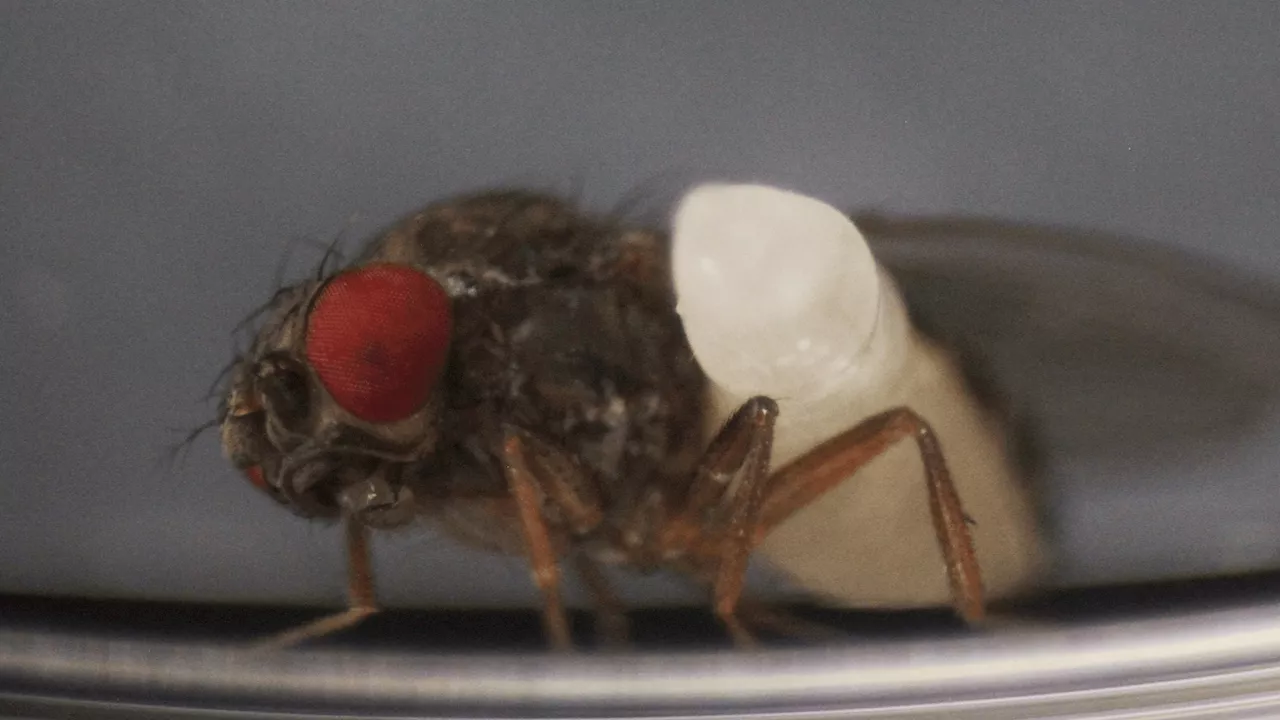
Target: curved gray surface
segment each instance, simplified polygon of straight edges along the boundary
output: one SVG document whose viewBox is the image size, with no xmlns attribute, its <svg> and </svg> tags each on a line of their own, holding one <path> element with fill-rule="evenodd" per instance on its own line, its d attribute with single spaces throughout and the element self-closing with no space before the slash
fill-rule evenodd
<svg viewBox="0 0 1280 720">
<path fill-rule="evenodd" d="M 1280 283 L 1261 283 L 1206 261 L 1126 238 L 953 217 L 909 220 L 869 219 L 862 222 L 882 263 L 893 270 L 921 326 L 958 345 L 1015 424 L 1015 437 L 1024 438 L 1023 465 L 1046 510 L 1044 519 L 1055 561 L 1048 581 L 1061 586 L 1215 575 L 1280 567 L 1280 544 L 1273 520 L 1280 500 L 1275 489 L 1275 450 L 1280 443 L 1280 376 L 1274 370 L 1280 351 Z"/>
<path fill-rule="evenodd" d="M 1280 709 L 1280 628 L 1274 608 L 1194 613 L 1127 623 L 1097 623 L 1067 628 L 1026 630 L 1016 635 L 865 645 L 857 648 L 741 653 L 633 654 L 591 657 L 486 655 L 439 656 L 369 652 L 318 651 L 265 654 L 212 645 L 159 644 L 114 637 L 72 637 L 0 631 L 0 706 L 35 716 L 64 717 L 75 711 L 96 717 L 223 717 L 233 707 L 237 717 L 329 718 L 336 714 L 386 717 L 767 718 L 1053 718 L 1272 718 Z"/>
<path fill-rule="evenodd" d="M 656 219 L 679 188 L 697 179 L 759 180 L 802 190 L 843 205 L 913 214 L 957 211 L 1122 232 L 1212 256 L 1263 278 L 1280 278 L 1280 143 L 1280 50 L 1274 40 L 1280 7 L 1269 3 L 992 4 L 988 3 L 810 4 L 433 3 L 424 5 L 155 3 L 61 4 L 2 2 L 0 8 L 0 395 L 6 408 L 0 434 L 0 592 L 215 599 L 340 601 L 342 577 L 337 535 L 280 513 L 224 465 L 212 437 L 202 439 L 175 473 L 157 468 L 173 429 L 195 426 L 209 410 L 195 402 L 229 355 L 228 330 L 269 293 L 275 267 L 293 238 L 360 237 L 431 198 L 481 186 L 520 183 L 578 192 L 590 205 L 608 208 L 637 187 L 652 187 L 641 207 Z M 1180 557 L 1197 572 L 1204 542 L 1179 543 L 1175 528 L 1206 527 L 1198 513 L 1153 519 L 1148 499 L 1158 475 L 1140 466 L 1129 476 L 1098 479 L 1133 491 L 1059 496 L 1050 512 L 1077 523 L 1073 562 L 1080 578 L 1119 578 Z M 379 565 L 388 599 L 400 603 L 528 602 L 534 597 L 519 561 L 475 557 L 420 532 L 390 539 Z M 1239 537 L 1243 567 L 1265 566 L 1280 556 L 1274 478 L 1280 451 L 1274 424 L 1248 451 L 1235 451 L 1212 473 L 1190 474 L 1186 490 L 1223 517 L 1242 507 L 1265 518 Z M 292 269 L 298 273 L 319 255 L 302 244 Z M 636 589 L 640 595 L 669 592 L 661 579 Z"/>
</svg>

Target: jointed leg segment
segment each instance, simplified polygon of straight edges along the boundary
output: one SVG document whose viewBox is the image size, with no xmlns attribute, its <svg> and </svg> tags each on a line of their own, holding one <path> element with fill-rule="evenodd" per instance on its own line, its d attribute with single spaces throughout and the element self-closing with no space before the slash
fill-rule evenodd
<svg viewBox="0 0 1280 720">
<path fill-rule="evenodd" d="M 603 513 L 591 479 L 575 460 L 559 448 L 522 429 L 508 426 L 504 434 L 502 453 L 508 485 L 515 502 L 535 580 L 544 597 L 543 620 L 548 637 L 554 649 L 567 650 L 572 648 L 571 634 L 560 588 L 561 575 L 558 563 L 558 547 L 552 536 L 552 526 L 544 512 L 551 507 L 556 514 L 554 529 L 560 533 L 585 534 L 595 529 L 602 521 Z M 608 588 L 603 577 L 588 558 L 579 558 L 578 567 L 600 606 L 598 610 L 606 621 L 602 631 L 607 636 L 619 632 L 625 633 L 625 618 L 619 621 L 621 605 Z"/>
<path fill-rule="evenodd" d="M 626 647 L 629 635 L 629 625 L 625 606 L 613 590 L 598 564 L 581 551 L 573 557 L 578 574 L 591 594 L 595 613 L 595 631 L 597 642 L 608 648 L 619 649 Z"/>
<path fill-rule="evenodd" d="M 753 645 L 754 639 L 737 615 L 737 607 L 744 586 L 746 569 L 760 510 L 765 498 L 777 405 L 768 398 L 759 397 L 749 400 L 735 412 L 712 441 L 703 457 L 681 512 L 672 518 L 662 532 L 660 541 L 664 554 L 688 554 L 714 563 L 712 582 L 714 610 L 738 645 Z"/>
<path fill-rule="evenodd" d="M 274 650 L 287 648 L 308 640 L 331 634 L 354 626 L 378 611 L 373 579 L 367 529 L 354 517 L 348 515 L 343 517 L 343 524 L 346 554 L 348 566 L 348 609 L 271 637 L 256 645 L 255 649 Z"/>
<path fill-rule="evenodd" d="M 749 399 L 730 419 L 709 445 L 680 510 L 665 520 L 657 538 L 660 556 L 684 556 L 712 586 L 715 610 L 738 645 L 750 645 L 754 640 L 738 614 L 749 553 L 780 523 L 845 480 L 897 442 L 912 437 L 923 459 L 931 514 L 958 613 L 970 623 L 982 620 L 985 613 L 981 576 L 964 513 L 936 437 L 926 421 L 908 408 L 895 408 L 872 417 L 768 475 L 777 405 L 765 397 Z M 588 478 L 572 459 L 529 433 L 509 427 L 501 449 L 508 484 L 518 512 L 536 582 L 544 597 L 544 626 L 553 649 L 571 649 L 571 635 L 561 593 L 557 550 L 545 512 L 546 500 L 556 509 L 560 532 L 588 533 L 602 521 L 602 511 Z M 274 650 L 349 628 L 377 611 L 366 527 L 350 515 L 343 518 L 348 564 L 349 609 L 268 639 L 257 647 Z M 598 606 L 601 638 L 608 644 L 622 644 L 626 635 L 625 613 L 592 560 L 579 556 L 576 563 Z M 777 617 L 747 609 L 747 616 L 771 625 Z"/>
<path fill-rule="evenodd" d="M 895 408 L 876 415 L 820 445 L 776 472 L 770 481 L 768 494 L 753 544 L 761 542 L 772 529 L 803 507 L 842 482 L 896 443 L 909 437 L 915 440 L 923 461 L 931 514 L 938 543 L 942 552 L 957 612 L 968 622 L 980 622 L 985 613 L 981 575 L 961 501 L 956 491 L 935 433 L 923 418 L 908 408 Z"/>
<path fill-rule="evenodd" d="M 516 504 L 535 583 L 542 593 L 544 601 L 543 622 L 548 639 L 554 650 L 572 650 L 571 634 L 560 588 L 561 578 L 555 550 L 542 509 L 542 501 L 526 456 L 525 444 L 519 434 L 508 432 L 503 445 L 503 455 L 508 484 Z"/>
<path fill-rule="evenodd" d="M 826 442 L 766 478 L 777 409 L 770 399 L 759 397 L 748 400 L 730 419 L 709 445 L 681 510 L 670 518 L 660 538 L 664 553 L 688 555 L 694 564 L 711 574 L 716 612 L 739 645 L 752 642 L 736 613 L 743 586 L 748 554 L 780 523 L 845 480 L 897 442 L 910 436 L 915 439 L 923 460 L 932 519 L 958 613 L 968 622 L 979 622 L 985 614 L 981 578 L 963 510 L 935 435 L 926 421 L 909 408 L 895 408 L 872 417 Z"/>
</svg>

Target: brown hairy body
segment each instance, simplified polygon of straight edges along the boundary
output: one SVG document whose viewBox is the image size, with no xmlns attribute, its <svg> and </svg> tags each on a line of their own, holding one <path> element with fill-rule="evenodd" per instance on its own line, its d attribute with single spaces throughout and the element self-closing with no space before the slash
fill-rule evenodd
<svg viewBox="0 0 1280 720">
<path fill-rule="evenodd" d="M 684 336 L 671 285 L 667 236 L 590 216 L 552 196 L 510 190 L 480 194 L 432 205 L 379 236 L 349 268 L 285 288 L 267 305 L 252 345 L 233 367 L 221 415 L 222 442 L 227 456 L 275 499 L 305 517 L 343 518 L 351 563 L 351 609 L 276 639 L 288 643 L 350 625 L 377 609 L 364 529 L 394 527 L 427 516 L 463 542 L 528 557 L 545 600 L 544 623 L 553 646 L 570 644 L 559 588 L 561 561 L 571 560 L 595 596 L 606 640 L 625 636 L 623 609 L 598 570 L 601 562 L 684 572 L 710 588 L 715 610 L 739 643 L 752 638 L 738 611 L 747 556 L 767 531 L 900 439 L 914 438 L 925 458 L 934 522 L 959 611 L 971 620 L 982 616 L 981 582 L 958 499 L 929 425 L 905 407 L 876 415 L 770 475 L 769 456 L 776 405 L 764 396 L 746 401 L 707 446 L 702 436 L 706 382 Z"/>
</svg>

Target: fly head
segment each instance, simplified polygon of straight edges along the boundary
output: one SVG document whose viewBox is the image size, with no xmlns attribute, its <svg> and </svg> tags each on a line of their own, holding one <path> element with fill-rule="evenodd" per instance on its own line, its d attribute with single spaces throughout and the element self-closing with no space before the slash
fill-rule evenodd
<svg viewBox="0 0 1280 720">
<path fill-rule="evenodd" d="M 309 281 L 281 290 L 267 308 L 249 349 L 235 364 L 220 408 L 223 453 L 256 485 L 277 501 L 303 517 L 336 517 L 347 512 L 372 527 L 405 524 L 415 515 L 414 469 L 429 457 L 437 441 L 442 378 L 453 330 L 449 296 L 433 278 L 412 266 L 387 263 L 373 263 L 352 267 L 322 281 Z"/>
</svg>

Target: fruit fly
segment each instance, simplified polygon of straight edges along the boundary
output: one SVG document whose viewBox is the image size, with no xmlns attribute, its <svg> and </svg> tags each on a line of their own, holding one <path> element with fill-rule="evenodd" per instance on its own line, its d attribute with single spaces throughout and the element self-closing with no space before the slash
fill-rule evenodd
<svg viewBox="0 0 1280 720">
<path fill-rule="evenodd" d="M 349 567 L 349 608 L 276 638 L 283 646 L 352 626 L 378 609 L 367 540 L 368 532 L 427 518 L 464 543 L 526 557 L 543 600 L 542 621 L 551 647 L 569 648 L 572 640 L 561 593 L 562 563 L 575 568 L 592 594 L 604 639 L 621 640 L 626 634 L 625 608 L 607 584 L 601 565 L 682 572 L 709 590 L 714 612 L 740 646 L 753 643 L 755 622 L 741 602 L 748 556 L 770 530 L 897 442 L 912 439 L 923 456 L 931 515 L 956 610 L 969 622 L 984 615 L 983 589 L 965 518 L 936 438 L 928 423 L 908 408 L 893 409 L 867 419 L 779 469 L 769 466 L 777 404 L 763 395 L 747 400 L 706 443 L 702 435 L 707 380 L 693 356 L 675 308 L 667 234 L 591 215 L 556 197 L 521 191 L 494 191 L 429 205 L 374 240 L 355 261 L 333 273 L 282 288 L 264 308 L 252 343 L 231 367 L 219 419 L 223 451 L 253 484 L 299 516 L 342 521 Z"/>
</svg>

